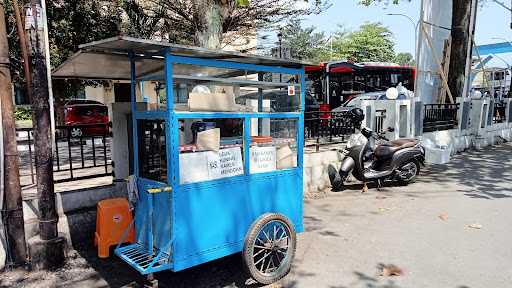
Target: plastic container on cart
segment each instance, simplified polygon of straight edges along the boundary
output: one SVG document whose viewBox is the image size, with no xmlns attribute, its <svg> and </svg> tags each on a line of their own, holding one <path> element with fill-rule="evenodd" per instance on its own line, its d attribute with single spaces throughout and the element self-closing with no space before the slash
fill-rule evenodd
<svg viewBox="0 0 512 288">
<path fill-rule="evenodd" d="M 251 143 L 259 144 L 263 144 L 272 143 L 273 138 L 269 136 L 251 136 Z"/>
</svg>

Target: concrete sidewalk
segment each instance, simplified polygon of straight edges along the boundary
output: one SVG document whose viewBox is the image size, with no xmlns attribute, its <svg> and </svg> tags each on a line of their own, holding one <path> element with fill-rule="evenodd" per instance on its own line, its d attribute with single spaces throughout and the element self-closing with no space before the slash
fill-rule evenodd
<svg viewBox="0 0 512 288">
<path fill-rule="evenodd" d="M 510 226 L 512 213 L 512 146 L 507 144 L 497 147 L 490 147 L 484 152 L 472 151 L 456 157 L 450 164 L 430 167 L 418 179 L 417 183 L 404 187 L 387 187 L 379 191 L 373 188 L 368 193 L 360 194 L 361 185 L 350 186 L 346 192 L 320 194 L 324 198 L 305 200 L 304 220 L 306 229 L 298 238 L 298 247 L 293 270 L 280 284 L 271 287 L 401 288 L 405 287 L 464 288 L 512 287 L 512 230 Z M 15 272 L 3 273 L 0 279 L 0 287 L 120 287 L 142 279 L 137 272 L 115 257 L 105 260 L 99 260 L 91 243 L 84 243 L 65 268 L 53 273 L 33 273 Z M 242 262 L 238 254 L 176 273 L 164 272 L 155 274 L 162 287 L 258 287 L 242 271 Z M 381 265 L 394 264 L 404 270 L 404 275 L 395 277 L 380 277 Z"/>
<path fill-rule="evenodd" d="M 457 157 L 450 164 L 431 167 L 427 173 L 423 173 L 416 183 L 406 187 L 388 187 L 379 192 L 374 189 L 363 195 L 358 191 L 361 187 L 353 186 L 355 190 L 339 193 L 330 193 L 327 198 L 316 200 L 306 200 L 304 221 L 307 231 L 300 236 L 297 256 L 292 274 L 283 281 L 283 287 L 366 287 L 379 288 L 418 287 L 451 287 L 455 288 L 470 287 L 512 287 L 512 231 L 510 227 L 512 214 L 512 146 L 506 145 L 499 147 L 491 147 L 485 152 L 473 152 Z M 406 274 L 398 277 L 381 277 L 380 265 L 393 264 L 403 269 Z M 481 225 L 481 229 L 469 228 L 474 224 Z"/>
</svg>

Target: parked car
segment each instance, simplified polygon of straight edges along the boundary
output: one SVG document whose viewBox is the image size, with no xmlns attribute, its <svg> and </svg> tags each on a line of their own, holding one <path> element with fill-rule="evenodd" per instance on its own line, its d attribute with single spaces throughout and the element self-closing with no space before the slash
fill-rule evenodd
<svg viewBox="0 0 512 288">
<path fill-rule="evenodd" d="M 64 121 L 66 126 L 73 126 L 70 130 L 71 136 L 74 137 L 98 135 L 102 135 L 109 132 L 108 126 L 99 125 L 95 126 L 93 124 L 109 124 L 108 107 L 104 104 L 98 101 L 86 100 L 71 100 L 64 105 L 64 115 L 65 113 Z M 87 127 L 87 125 L 91 125 L 93 127 Z"/>
<path fill-rule="evenodd" d="M 372 92 L 360 94 L 346 101 L 343 105 L 336 108 L 331 111 L 335 112 L 348 111 L 354 108 L 361 108 L 361 102 L 367 100 L 389 100 L 386 95 L 386 91 L 378 91 L 376 92 Z M 412 97 L 412 92 L 407 90 L 405 91 L 400 91 L 398 95 L 395 100 L 403 100 Z"/>
</svg>

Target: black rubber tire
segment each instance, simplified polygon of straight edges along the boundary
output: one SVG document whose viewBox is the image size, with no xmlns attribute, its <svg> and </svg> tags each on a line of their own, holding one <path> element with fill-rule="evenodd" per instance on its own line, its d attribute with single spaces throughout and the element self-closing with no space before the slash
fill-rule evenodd
<svg viewBox="0 0 512 288">
<path fill-rule="evenodd" d="M 69 133 L 71 133 L 71 137 L 74 138 L 80 138 L 84 134 L 82 129 L 78 128 L 74 127 L 76 128 L 72 128 Z"/>
<path fill-rule="evenodd" d="M 327 170 L 331 186 L 334 187 L 341 181 L 341 177 L 340 177 L 337 169 L 331 164 L 327 167 Z"/>
<path fill-rule="evenodd" d="M 283 215 L 274 213 L 266 213 L 261 216 L 252 224 L 247 233 L 245 238 L 244 247 L 242 253 L 242 257 L 246 271 L 254 280 L 261 284 L 268 285 L 277 282 L 288 274 L 291 269 L 296 250 L 296 233 L 293 226 L 287 217 Z M 253 252 L 254 250 L 254 245 L 256 238 L 264 226 L 271 221 L 278 221 L 282 223 L 287 230 L 289 239 L 288 244 L 287 254 L 276 270 L 271 273 L 265 274 L 258 270 L 254 262 Z"/>
<path fill-rule="evenodd" d="M 405 186 L 416 181 L 416 179 L 420 172 L 420 163 L 416 160 L 415 159 L 408 161 L 400 166 L 402 167 L 410 163 L 414 163 L 416 167 L 416 174 L 411 178 L 407 180 L 404 180 L 399 177 L 397 177 L 397 180 L 400 185 L 404 185 Z"/>
</svg>

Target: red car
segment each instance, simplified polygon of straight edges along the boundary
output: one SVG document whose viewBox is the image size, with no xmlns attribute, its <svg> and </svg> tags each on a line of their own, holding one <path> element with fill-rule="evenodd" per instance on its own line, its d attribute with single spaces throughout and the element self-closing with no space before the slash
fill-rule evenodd
<svg viewBox="0 0 512 288">
<path fill-rule="evenodd" d="M 70 127 L 71 136 L 74 137 L 98 135 L 104 135 L 104 132 L 108 134 L 109 130 L 108 123 L 109 123 L 108 108 L 106 105 L 100 102 L 89 100 L 71 100 L 65 104 L 64 109 L 65 114 L 64 121 L 66 126 L 76 126 L 71 128 Z"/>
</svg>

